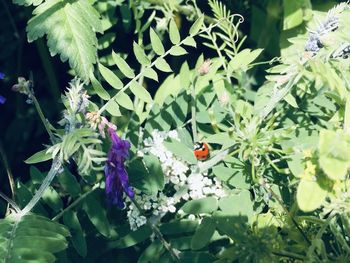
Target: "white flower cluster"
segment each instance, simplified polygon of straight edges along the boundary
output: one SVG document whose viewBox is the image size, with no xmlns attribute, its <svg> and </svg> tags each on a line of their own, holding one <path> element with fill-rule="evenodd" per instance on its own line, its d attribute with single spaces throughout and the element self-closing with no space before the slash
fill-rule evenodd
<svg viewBox="0 0 350 263">
<path fill-rule="evenodd" d="M 219 198 L 225 196 L 225 192 L 220 181 L 216 178 L 213 179 L 208 177 L 207 174 L 202 174 L 195 171 L 195 169 L 190 169 L 190 165 L 185 161 L 176 156 L 164 146 L 164 140 L 170 138 L 178 140 L 178 135 L 176 130 L 165 132 L 153 130 L 152 137 L 144 140 L 144 148 L 140 150 L 138 154 L 142 156 L 146 154 L 152 154 L 159 158 L 165 177 L 166 189 L 171 189 L 170 193 L 159 192 L 154 195 L 148 195 L 144 193 L 136 192 L 135 197 L 136 202 L 140 205 L 143 210 L 150 213 L 151 219 L 158 221 L 167 213 L 176 213 L 176 204 L 184 200 L 199 199 L 211 195 L 215 196 Z M 146 223 L 146 218 L 140 214 L 138 210 L 133 203 L 129 203 L 129 209 L 127 214 L 131 229 L 135 230 Z"/>
</svg>

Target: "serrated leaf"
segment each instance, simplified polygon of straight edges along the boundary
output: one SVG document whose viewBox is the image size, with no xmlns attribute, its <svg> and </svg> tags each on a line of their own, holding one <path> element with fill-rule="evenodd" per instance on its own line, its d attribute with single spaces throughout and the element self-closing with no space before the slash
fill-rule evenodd
<svg viewBox="0 0 350 263">
<path fill-rule="evenodd" d="M 120 112 L 118 103 L 114 100 L 110 100 L 107 104 L 106 109 L 112 116 L 121 116 L 121 112 Z"/>
<path fill-rule="evenodd" d="M 136 58 L 141 65 L 146 65 L 150 64 L 150 60 L 149 59 L 146 55 L 143 48 L 135 42 L 133 44 L 133 50 Z"/>
<path fill-rule="evenodd" d="M 163 55 L 165 52 L 164 47 L 162 43 L 162 42 L 157 34 L 153 29 L 154 28 L 150 28 L 150 34 L 151 44 L 154 51 L 157 55 Z"/>
<path fill-rule="evenodd" d="M 47 149 L 45 149 L 43 150 L 38 152 L 34 154 L 30 157 L 24 161 L 24 162 L 28 164 L 32 164 L 41 162 L 46 161 L 52 159 L 52 155 L 48 153 L 47 154 Z"/>
<path fill-rule="evenodd" d="M 158 76 L 156 72 L 156 71 L 151 68 L 146 68 L 143 73 L 144 76 L 150 79 L 152 79 L 158 82 Z"/>
<path fill-rule="evenodd" d="M 204 21 L 204 16 L 203 14 L 194 22 L 189 31 L 190 35 L 195 35 L 200 31 Z"/>
<path fill-rule="evenodd" d="M 181 56 L 187 54 L 187 52 L 183 47 L 177 46 L 173 46 L 170 50 L 170 54 L 174 56 Z"/>
<path fill-rule="evenodd" d="M 112 52 L 112 57 L 115 63 L 119 69 L 126 77 L 131 79 L 135 77 L 134 71 L 131 68 L 125 60 L 114 52 L 113 50 Z"/>
<path fill-rule="evenodd" d="M 121 81 L 111 70 L 99 63 L 98 68 L 99 66 L 99 70 L 102 76 L 112 87 L 116 89 L 120 89 L 123 87 L 123 83 Z"/>
<path fill-rule="evenodd" d="M 175 45 L 179 43 L 180 41 L 180 34 L 176 24 L 174 20 L 175 19 L 171 19 L 169 25 L 169 35 L 171 42 Z"/>
<path fill-rule="evenodd" d="M 155 63 L 155 67 L 159 70 L 165 72 L 172 72 L 172 69 L 171 68 L 164 58 L 159 57 L 156 61 Z"/>
<path fill-rule="evenodd" d="M 35 262 L 50 263 L 55 261 L 55 257 L 53 253 L 59 252 L 67 248 L 68 244 L 66 237 L 69 236 L 69 232 L 65 226 L 54 222 L 44 217 L 32 214 L 28 214 L 24 216 L 12 215 L 0 220 L 0 256 L 2 261 L 10 263 L 25 262 Z"/>
<path fill-rule="evenodd" d="M 132 101 L 128 95 L 123 92 L 119 92 L 115 98 L 116 102 L 123 107 L 130 110 L 134 110 L 134 106 Z"/>
<path fill-rule="evenodd" d="M 109 100 L 110 98 L 110 97 L 109 93 L 105 90 L 99 81 L 95 78 L 93 73 L 91 73 L 90 76 L 90 80 L 95 92 L 96 92 L 97 95 L 104 100 Z"/>
<path fill-rule="evenodd" d="M 197 45 L 193 37 L 188 36 L 188 37 L 185 38 L 182 43 L 185 45 L 195 47 L 195 49 Z"/>
<path fill-rule="evenodd" d="M 214 220 L 209 217 L 205 217 L 202 221 L 200 225 L 198 227 L 191 241 L 191 249 L 193 250 L 197 250 L 201 249 L 207 245 L 210 241 L 210 240 L 214 233 L 216 228 L 216 224 Z"/>
<path fill-rule="evenodd" d="M 47 34 L 49 51 L 52 56 L 59 54 L 63 62 L 69 60 L 69 64 L 84 81 L 88 81 L 90 72 L 93 71 L 93 65 L 96 61 L 97 55 L 97 40 L 95 32 L 102 32 L 101 22 L 99 19 L 99 14 L 92 6 L 88 0 L 79 0 L 71 2 L 56 0 L 46 1 L 33 10 L 34 17 L 29 20 L 26 31 L 27 31 L 28 41 L 31 42 Z"/>
<path fill-rule="evenodd" d="M 185 213 L 190 214 L 211 213 L 217 210 L 218 206 L 218 202 L 216 198 L 212 197 L 211 197 L 200 198 L 202 199 L 193 200 L 189 201 L 184 204 L 181 209 L 182 209 Z"/>
<path fill-rule="evenodd" d="M 138 97 L 140 99 L 148 103 L 150 103 L 152 102 L 152 98 L 148 91 L 140 84 L 138 82 L 134 81 L 132 81 L 132 83 L 130 85 L 130 89 L 134 95 Z"/>
<path fill-rule="evenodd" d="M 170 140 L 172 141 L 168 141 L 164 142 L 164 145 L 167 149 L 180 158 L 191 164 L 196 164 L 197 162 L 197 160 L 192 150 L 192 149 L 189 148 L 184 144 L 183 143 L 176 140 Z"/>
</svg>

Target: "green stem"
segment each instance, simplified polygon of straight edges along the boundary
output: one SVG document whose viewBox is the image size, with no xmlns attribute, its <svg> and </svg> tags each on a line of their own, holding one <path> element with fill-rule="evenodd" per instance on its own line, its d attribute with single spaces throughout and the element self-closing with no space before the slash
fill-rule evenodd
<svg viewBox="0 0 350 263">
<path fill-rule="evenodd" d="M 0 197 L 2 198 L 10 205 L 15 209 L 17 213 L 21 211 L 17 204 L 11 199 L 1 192 L 0 193 Z"/>
<path fill-rule="evenodd" d="M 280 257 L 286 257 L 294 259 L 304 260 L 305 258 L 304 256 L 291 252 L 285 251 L 281 250 L 283 251 L 272 251 L 273 254 Z"/>
<path fill-rule="evenodd" d="M 75 207 L 84 199 L 89 195 L 95 191 L 101 185 L 99 184 L 95 184 L 91 189 L 83 194 L 68 206 L 54 217 L 53 216 L 52 221 L 57 221 L 68 211 L 74 208 Z"/>
<path fill-rule="evenodd" d="M 8 164 L 7 158 L 1 142 L 0 140 L 0 154 L 3 161 L 4 166 L 6 170 L 10 186 L 12 197 L 12 199 L 15 199 L 16 189 L 14 179 L 10 168 Z"/>
<path fill-rule="evenodd" d="M 172 257 L 175 262 L 180 262 L 179 253 L 176 252 L 171 246 L 164 238 L 161 232 L 158 227 L 147 218 L 143 210 L 140 206 L 135 200 L 135 199 L 129 197 L 129 198 L 131 201 L 139 211 L 141 215 L 145 216 L 147 220 L 147 225 L 151 228 L 153 232 L 157 237 L 163 245 L 168 251 Z"/>
<path fill-rule="evenodd" d="M 196 76 L 191 86 L 191 122 L 193 138 L 193 141 L 196 142 L 198 141 L 197 125 L 196 120 L 196 98 L 195 87 L 198 77 Z"/>
</svg>

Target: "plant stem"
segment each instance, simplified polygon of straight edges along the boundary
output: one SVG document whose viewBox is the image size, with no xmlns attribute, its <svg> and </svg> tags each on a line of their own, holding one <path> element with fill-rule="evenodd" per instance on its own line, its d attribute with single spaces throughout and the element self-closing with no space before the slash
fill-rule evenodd
<svg viewBox="0 0 350 263">
<path fill-rule="evenodd" d="M 34 195 L 27 205 L 25 206 L 19 214 L 23 216 L 32 210 L 37 203 L 39 202 L 45 191 L 49 186 L 54 178 L 60 171 L 62 169 L 62 165 L 58 158 L 56 157 L 53 161 L 50 170 L 48 174 L 43 181 L 39 188 Z"/>
<path fill-rule="evenodd" d="M 54 217 L 53 216 L 52 221 L 58 221 L 66 212 L 70 210 L 76 206 L 84 199 L 89 195 L 95 191 L 101 185 L 99 184 L 95 184 L 91 189 L 83 194 L 78 198 L 74 201 L 68 206 Z"/>
<path fill-rule="evenodd" d="M 304 260 L 305 259 L 304 256 L 291 252 L 287 251 L 283 251 L 284 250 L 280 251 L 272 251 L 273 254 L 280 257 L 288 257 L 288 258 Z"/>
<path fill-rule="evenodd" d="M 6 170 L 10 186 L 12 197 L 12 199 L 16 199 L 15 198 L 16 191 L 15 184 L 11 170 L 8 164 L 7 158 L 4 150 L 3 147 L 2 143 L 0 141 L 0 154 L 3 161 L 4 166 Z"/>
<path fill-rule="evenodd" d="M 19 212 L 21 211 L 17 204 L 11 199 L 6 196 L 6 195 L 1 192 L 0 193 L 0 197 L 2 198 L 10 205 L 17 211 L 15 212 Z"/>
<path fill-rule="evenodd" d="M 191 86 L 191 122 L 193 138 L 193 141 L 196 142 L 198 141 L 198 137 L 196 119 L 196 98 L 195 87 L 198 77 L 199 76 L 195 76 L 194 80 Z"/>
<path fill-rule="evenodd" d="M 180 262 L 179 253 L 175 251 L 174 250 L 171 246 L 164 238 L 158 227 L 149 220 L 146 216 L 143 210 L 140 206 L 135 200 L 136 199 L 131 198 L 127 195 L 131 201 L 139 211 L 141 215 L 145 216 L 147 219 L 147 225 L 151 228 L 153 232 L 157 237 L 163 245 L 168 251 L 172 257 L 175 262 Z"/>
</svg>

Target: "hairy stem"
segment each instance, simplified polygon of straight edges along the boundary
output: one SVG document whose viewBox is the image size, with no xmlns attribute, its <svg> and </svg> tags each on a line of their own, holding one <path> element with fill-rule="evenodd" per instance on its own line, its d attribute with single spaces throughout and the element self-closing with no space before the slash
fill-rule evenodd
<svg viewBox="0 0 350 263">
<path fill-rule="evenodd" d="M 171 246 L 164 238 L 161 232 L 158 227 L 147 218 L 143 210 L 140 206 L 134 199 L 129 197 L 129 198 L 131 201 L 139 211 L 141 215 L 145 216 L 147 219 L 147 225 L 151 228 L 153 232 L 157 237 L 163 245 L 168 251 L 172 257 L 174 261 L 179 262 L 180 262 L 179 253 L 176 252 Z"/>
</svg>

